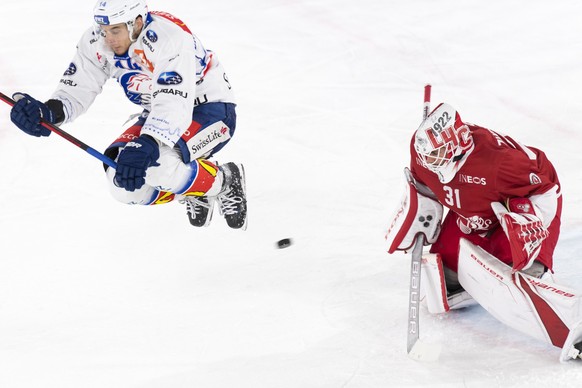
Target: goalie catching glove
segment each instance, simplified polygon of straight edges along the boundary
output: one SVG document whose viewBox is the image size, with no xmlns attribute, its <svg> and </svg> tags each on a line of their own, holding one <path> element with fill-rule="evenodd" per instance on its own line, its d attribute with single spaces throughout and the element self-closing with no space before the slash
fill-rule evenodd
<svg viewBox="0 0 582 388">
<path fill-rule="evenodd" d="M 534 206 L 528 198 L 512 198 L 507 201 L 507 208 L 499 202 L 493 202 L 491 206 L 497 217 L 509 241 L 513 262 L 513 272 L 524 270 L 529 268 L 538 256 L 542 246 L 542 242 L 550 235 L 539 216 L 535 214 Z"/>
<path fill-rule="evenodd" d="M 425 246 L 434 243 L 439 235 L 443 211 L 443 206 L 437 201 L 431 198 L 434 194 L 425 186 L 415 181 L 411 174 L 410 170 L 406 168 L 405 173 L 407 181 L 405 193 L 389 227 L 385 237 L 387 242 L 388 253 L 393 253 L 397 250 L 407 250 L 411 248 L 417 235 L 423 236 Z"/>
</svg>

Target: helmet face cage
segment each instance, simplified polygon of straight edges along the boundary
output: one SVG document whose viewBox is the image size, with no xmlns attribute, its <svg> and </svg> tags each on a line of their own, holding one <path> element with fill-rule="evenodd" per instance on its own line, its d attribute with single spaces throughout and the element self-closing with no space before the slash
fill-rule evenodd
<svg viewBox="0 0 582 388">
<path fill-rule="evenodd" d="M 96 37 L 105 37 L 105 33 L 101 26 L 125 23 L 127 25 L 130 41 L 134 41 L 133 37 L 135 21 L 140 15 L 145 23 L 148 12 L 147 6 L 144 0 L 108 0 L 104 1 L 99 1 L 94 8 L 94 29 Z"/>
<path fill-rule="evenodd" d="M 424 167 L 437 174 L 442 181 L 450 179 L 460 167 L 458 162 L 466 152 L 472 150 L 473 142 L 469 129 L 461 120 L 456 110 L 447 104 L 442 103 L 436 108 L 419 127 L 415 134 L 414 147 L 418 155 L 419 160 Z"/>
<path fill-rule="evenodd" d="M 431 150 L 426 148 L 422 149 L 416 148 L 419 157 L 422 162 L 423 166 L 430 170 L 430 171 L 437 172 L 444 167 L 454 159 L 455 155 L 453 144 L 449 142 L 439 147 L 435 148 Z"/>
</svg>

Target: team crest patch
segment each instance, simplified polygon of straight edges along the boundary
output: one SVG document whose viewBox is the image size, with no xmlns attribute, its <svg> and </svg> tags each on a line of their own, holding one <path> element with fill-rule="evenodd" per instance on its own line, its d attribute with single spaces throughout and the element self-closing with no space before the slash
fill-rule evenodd
<svg viewBox="0 0 582 388">
<path fill-rule="evenodd" d="M 128 99 L 135 104 L 140 105 L 149 102 L 150 95 L 152 88 L 152 81 L 150 77 L 142 73 L 136 72 L 125 73 L 119 80 L 119 83 L 123 88 Z"/>
<path fill-rule="evenodd" d="M 74 75 L 76 73 L 77 69 L 76 65 L 75 64 L 71 62 L 68 68 L 64 73 L 63 75 L 66 76 Z"/>
<path fill-rule="evenodd" d="M 530 184 L 534 185 L 541 184 L 542 182 L 542 180 L 534 173 L 530 173 L 529 177 L 530 181 Z"/>
</svg>

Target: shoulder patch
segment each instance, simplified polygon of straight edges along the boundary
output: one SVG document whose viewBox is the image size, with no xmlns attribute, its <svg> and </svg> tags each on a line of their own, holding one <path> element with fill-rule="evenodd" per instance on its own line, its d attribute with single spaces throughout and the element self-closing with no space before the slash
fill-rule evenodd
<svg viewBox="0 0 582 388">
<path fill-rule="evenodd" d="M 529 177 L 530 181 L 530 184 L 534 185 L 541 184 L 542 182 L 542 180 L 534 173 L 530 173 Z"/>
</svg>

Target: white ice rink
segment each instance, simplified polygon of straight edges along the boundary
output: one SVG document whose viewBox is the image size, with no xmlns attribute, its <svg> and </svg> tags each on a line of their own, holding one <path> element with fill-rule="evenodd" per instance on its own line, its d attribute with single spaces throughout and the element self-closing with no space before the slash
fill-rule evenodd
<svg viewBox="0 0 582 388">
<path fill-rule="evenodd" d="M 384 252 L 384 229 L 401 196 L 410 136 L 421 121 L 423 84 L 433 83 L 433 105 L 444 100 L 456 107 L 465 120 L 509 134 L 527 144 L 544 149 L 557 168 L 563 187 L 564 204 L 562 236 L 555 256 L 557 279 L 582 291 L 582 123 L 582 1 L 324 0 L 170 1 L 150 0 L 150 10 L 164 10 L 179 16 L 225 66 L 238 99 L 238 124 L 234 140 L 216 156 L 220 162 L 241 161 L 246 165 L 250 216 L 247 232 L 230 230 L 218 216 L 204 231 L 189 226 L 183 206 L 176 203 L 151 208 L 122 205 L 109 196 L 101 163 L 56 135 L 41 140 L 24 135 L 9 121 L 9 106 L 0 104 L 0 388 L 215 388 L 552 387 L 579 387 L 582 383 L 582 362 L 559 364 L 559 350 L 501 325 L 479 306 L 437 317 L 421 311 L 421 339 L 445 345 L 438 363 L 414 362 L 406 356 L 409 257 L 401 253 L 390 256 Z M 2 0 L 0 31 L 0 91 L 7 94 L 22 90 L 41 100 L 48 99 L 69 64 L 81 33 L 91 25 L 93 1 Z M 128 102 L 115 82 L 111 80 L 88 114 L 62 128 L 102 152 L 123 129 L 126 118 L 140 109 Z M 274 249 L 276 240 L 291 236 L 296 244 L 285 250 Z"/>
</svg>

